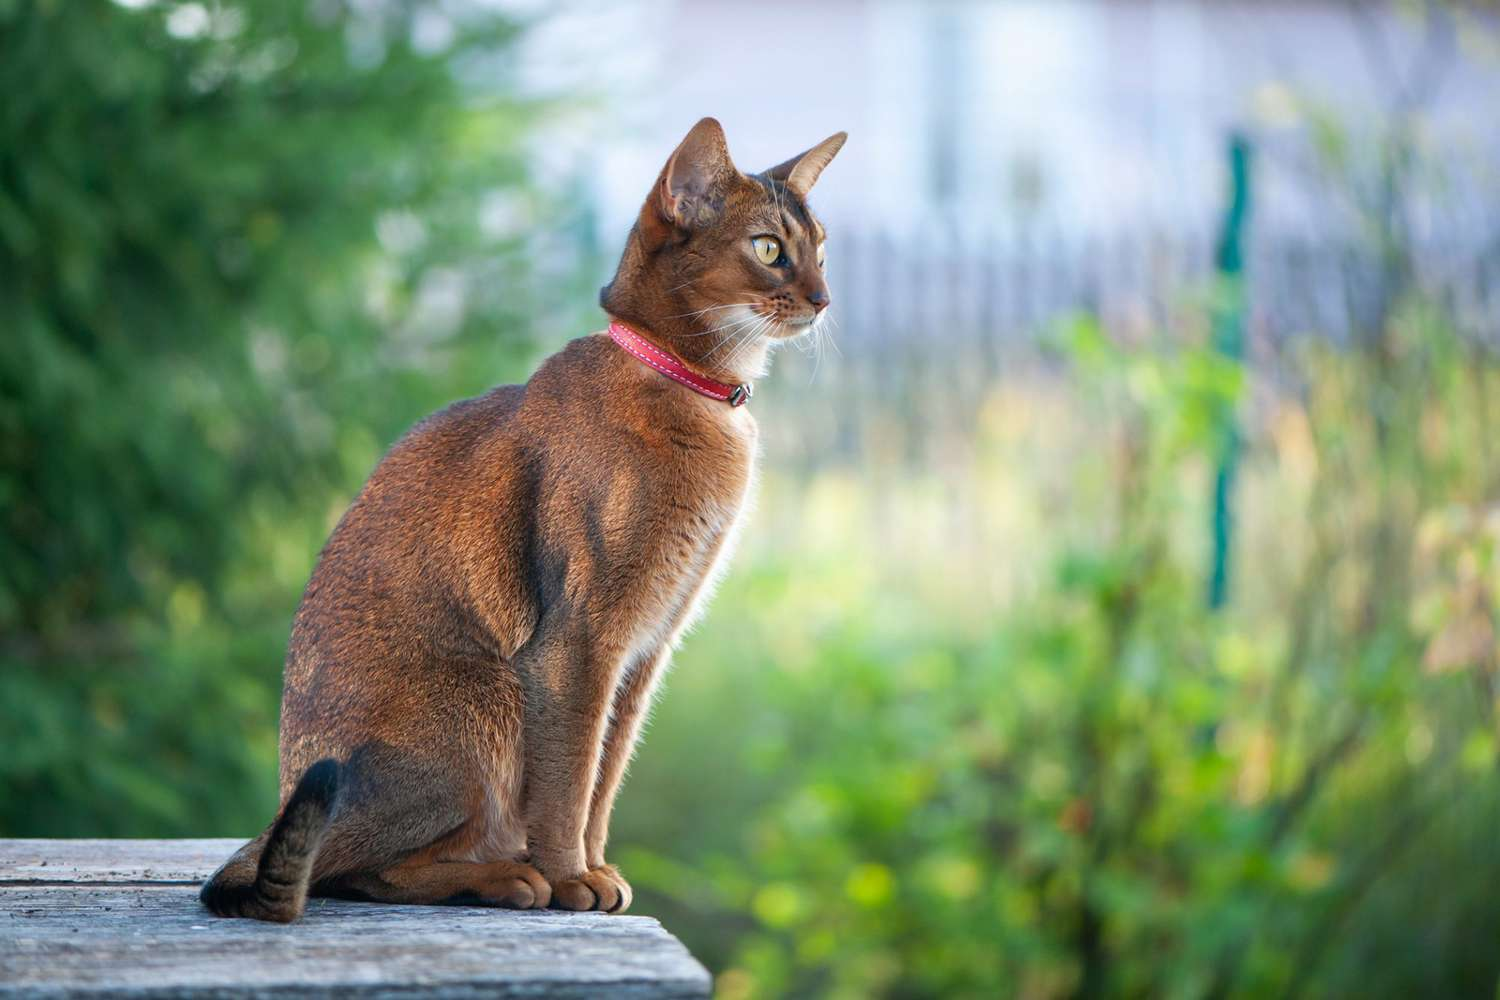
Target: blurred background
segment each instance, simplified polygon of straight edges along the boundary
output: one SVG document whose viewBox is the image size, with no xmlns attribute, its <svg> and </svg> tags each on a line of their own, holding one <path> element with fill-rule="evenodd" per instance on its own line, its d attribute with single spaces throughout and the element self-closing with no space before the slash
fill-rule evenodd
<svg viewBox="0 0 1500 1000">
<path fill-rule="evenodd" d="M 279 673 L 291 616 L 321 542 L 386 447 L 426 412 L 526 374 L 567 339 L 601 327 L 594 297 L 661 162 L 697 117 L 720 117 L 742 170 L 761 170 L 844 128 L 852 137 L 812 196 L 828 229 L 836 327 L 821 343 L 783 352 L 755 399 L 765 445 L 759 508 L 710 614 L 681 650 L 622 798 L 611 847 L 638 897 L 713 970 L 721 996 L 1495 996 L 1500 976 L 1500 722 L 1500 17 L 1493 6 L 1439 2 L 1195 2 L 1159 0 L 483 3 L 473 0 L 0 0 L 0 836 L 251 836 L 273 815 Z"/>
</svg>

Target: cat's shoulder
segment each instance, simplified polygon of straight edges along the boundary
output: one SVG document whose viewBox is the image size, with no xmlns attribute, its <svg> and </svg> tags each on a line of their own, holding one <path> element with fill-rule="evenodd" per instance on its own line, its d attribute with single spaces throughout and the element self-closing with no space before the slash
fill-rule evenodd
<svg viewBox="0 0 1500 1000">
<path fill-rule="evenodd" d="M 545 391 L 569 385 L 575 385 L 581 380 L 586 381 L 597 373 L 603 364 L 618 350 L 608 338 L 598 333 L 592 333 L 571 339 L 560 349 L 545 359 L 527 383 L 527 388 Z"/>
<path fill-rule="evenodd" d="M 444 436 L 503 424 L 519 410 L 524 399 L 526 386 L 521 385 L 499 385 L 480 395 L 458 400 L 420 420 L 407 434 L 408 438 Z"/>
</svg>

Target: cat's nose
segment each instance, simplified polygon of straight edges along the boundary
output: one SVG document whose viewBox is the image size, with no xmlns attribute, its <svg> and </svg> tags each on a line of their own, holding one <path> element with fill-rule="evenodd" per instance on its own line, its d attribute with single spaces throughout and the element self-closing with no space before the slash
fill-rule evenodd
<svg viewBox="0 0 1500 1000">
<path fill-rule="evenodd" d="M 812 305 L 816 312 L 821 312 L 826 309 L 830 302 L 830 297 L 827 291 L 821 289 L 816 291 L 809 293 L 807 297 L 809 303 Z"/>
</svg>

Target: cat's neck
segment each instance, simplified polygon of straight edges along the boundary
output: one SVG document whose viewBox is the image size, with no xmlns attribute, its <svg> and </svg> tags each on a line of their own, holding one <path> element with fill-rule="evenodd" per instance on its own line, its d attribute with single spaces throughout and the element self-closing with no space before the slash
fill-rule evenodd
<svg viewBox="0 0 1500 1000">
<path fill-rule="evenodd" d="M 692 372 L 711 380 L 732 386 L 753 382 L 766 374 L 771 341 L 767 338 L 750 339 L 736 334 L 751 328 L 752 320 L 743 316 L 719 325 L 724 329 L 683 324 L 645 322 L 628 314 L 609 311 L 610 320 L 622 323 L 660 349 L 671 354 Z"/>
</svg>

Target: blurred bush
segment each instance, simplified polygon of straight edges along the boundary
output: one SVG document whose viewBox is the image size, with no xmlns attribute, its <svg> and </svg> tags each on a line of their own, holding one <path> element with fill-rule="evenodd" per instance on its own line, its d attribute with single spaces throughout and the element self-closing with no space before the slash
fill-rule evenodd
<svg viewBox="0 0 1500 1000">
<path fill-rule="evenodd" d="M 623 800 L 617 852 L 647 912 L 657 912 L 717 969 L 722 996 L 916 996 L 1489 995 L 1500 972 L 1496 768 L 1496 622 L 1500 617 L 1500 516 L 1493 446 L 1500 362 L 1454 337 L 1434 310 L 1410 301 L 1396 312 L 1378 352 L 1303 345 L 1299 385 L 1259 380 L 1189 336 L 1122 352 L 1088 319 L 1065 330 L 1057 363 L 1000 384 L 979 417 L 971 466 L 895 477 L 863 469 L 829 470 L 800 485 L 770 477 L 745 558 L 706 625 L 687 642 Z M 1220 423 L 1238 408 L 1248 417 L 1235 603 L 1223 614 L 1207 611 L 1209 501 Z M 1041 559 L 1035 583 L 1004 583 Z"/>
<path fill-rule="evenodd" d="M 290 613 L 322 538 L 385 446 L 418 416 L 518 369 L 532 310 L 518 235 L 496 214 L 520 217 L 535 198 L 520 157 L 533 111 L 523 103 L 466 87 L 459 72 L 471 61 L 502 62 L 516 28 L 487 14 L 452 21 L 440 3 L 390 4 L 355 18 L 343 3 L 134 4 L 0 0 L 0 354 L 0 733 L 0 833 L 62 835 L 247 833 L 273 811 L 278 675 Z"/>
</svg>

